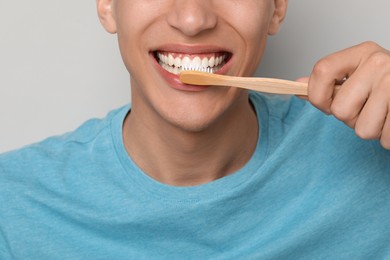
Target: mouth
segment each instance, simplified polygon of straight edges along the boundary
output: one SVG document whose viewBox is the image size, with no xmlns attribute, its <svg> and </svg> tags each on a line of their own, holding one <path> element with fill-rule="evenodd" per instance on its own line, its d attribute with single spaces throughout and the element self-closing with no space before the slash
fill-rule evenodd
<svg viewBox="0 0 390 260">
<path fill-rule="evenodd" d="M 231 58 L 232 54 L 228 52 L 216 52 L 196 54 L 178 53 L 174 52 L 162 51 L 154 51 L 153 54 L 154 57 L 160 66 L 166 71 L 175 75 L 179 75 L 181 71 L 188 70 L 192 70 L 205 72 L 212 73 L 218 73 Z"/>
</svg>

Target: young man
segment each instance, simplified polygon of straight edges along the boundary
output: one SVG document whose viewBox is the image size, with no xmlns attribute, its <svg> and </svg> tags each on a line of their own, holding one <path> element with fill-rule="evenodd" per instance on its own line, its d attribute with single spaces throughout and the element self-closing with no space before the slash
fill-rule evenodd
<svg viewBox="0 0 390 260">
<path fill-rule="evenodd" d="M 201 87 L 182 84 L 176 75 L 182 67 L 213 67 L 216 73 L 247 77 L 254 72 L 263 54 L 267 35 L 277 33 L 286 13 L 287 0 L 199 0 L 193 1 L 97 0 L 99 18 L 108 32 L 117 34 L 122 57 L 131 77 L 132 98 L 131 105 L 112 112 L 104 119 L 88 121 L 73 133 L 50 139 L 0 157 L 0 254 L 2 258 L 57 259 L 149 259 L 158 258 L 223 259 L 242 258 L 246 259 L 325 258 L 361 259 L 390 257 L 390 152 L 385 149 L 390 147 L 390 53 L 374 43 L 364 43 L 326 57 L 317 64 L 309 80 L 309 101 L 291 97 L 268 96 L 228 87 Z M 334 82 L 347 78 L 337 95 L 333 96 Z"/>
</svg>

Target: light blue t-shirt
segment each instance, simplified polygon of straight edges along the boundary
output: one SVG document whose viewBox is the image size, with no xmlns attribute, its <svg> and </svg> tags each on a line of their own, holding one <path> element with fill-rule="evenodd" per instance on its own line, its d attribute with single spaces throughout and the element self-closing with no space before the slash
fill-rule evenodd
<svg viewBox="0 0 390 260">
<path fill-rule="evenodd" d="M 390 152 L 382 148 L 377 141 L 365 141 L 358 138 L 351 129 L 332 117 L 324 115 L 303 100 L 251 93 L 250 98 L 255 107 L 261 127 L 256 150 L 248 163 L 235 173 L 207 184 L 193 187 L 173 187 L 155 181 L 142 172 L 128 156 L 122 141 L 122 123 L 129 110 L 129 106 L 111 112 L 106 118 L 90 120 L 74 132 L 47 140 L 0 156 L 0 259 L 248 259 L 390 259 Z"/>
</svg>

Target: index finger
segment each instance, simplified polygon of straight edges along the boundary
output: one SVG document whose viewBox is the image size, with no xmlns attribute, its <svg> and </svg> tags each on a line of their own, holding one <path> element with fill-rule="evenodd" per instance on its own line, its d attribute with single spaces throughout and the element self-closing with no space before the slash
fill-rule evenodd
<svg viewBox="0 0 390 260">
<path fill-rule="evenodd" d="M 360 65 L 365 57 L 367 57 L 369 53 L 374 47 L 376 50 L 379 46 L 374 43 L 364 43 L 340 51 L 323 58 L 315 64 L 309 80 L 308 93 L 309 101 L 319 109 L 329 114 L 331 113 L 330 109 L 333 99 L 334 87 L 354 73 Z"/>
</svg>

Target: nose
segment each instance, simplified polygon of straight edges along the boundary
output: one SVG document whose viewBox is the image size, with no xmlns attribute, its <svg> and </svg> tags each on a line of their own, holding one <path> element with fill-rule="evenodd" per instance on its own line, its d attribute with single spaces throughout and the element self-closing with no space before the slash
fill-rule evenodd
<svg viewBox="0 0 390 260">
<path fill-rule="evenodd" d="M 214 28 L 217 24 L 217 16 L 210 3 L 212 0 L 175 0 L 174 3 L 173 8 L 170 9 L 167 20 L 170 26 L 180 31 L 187 36 L 195 36 L 203 32 Z"/>
</svg>

